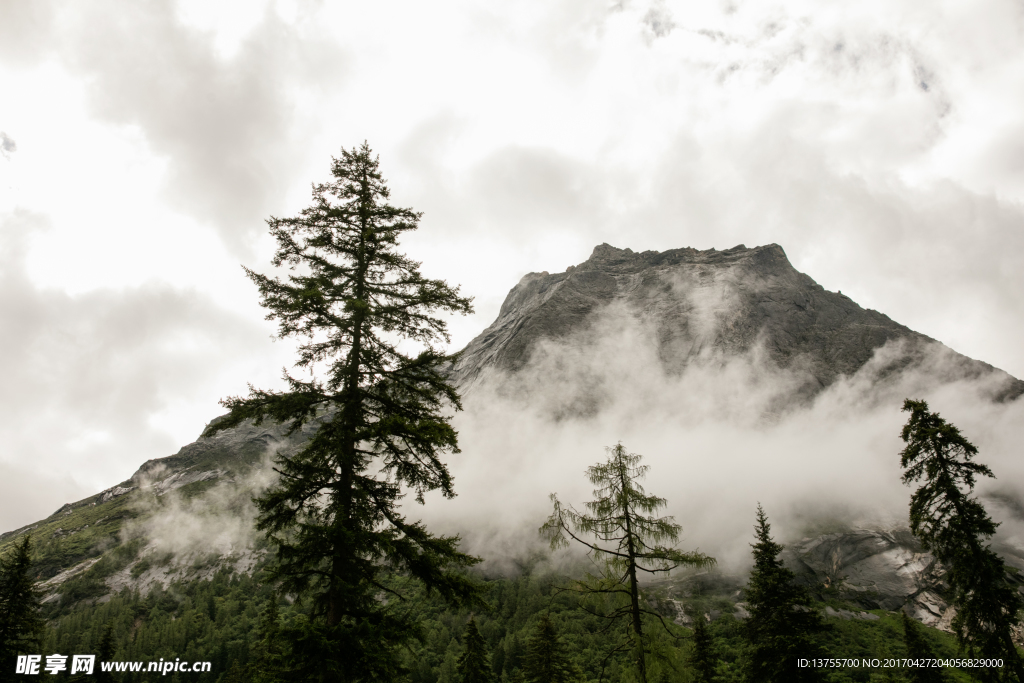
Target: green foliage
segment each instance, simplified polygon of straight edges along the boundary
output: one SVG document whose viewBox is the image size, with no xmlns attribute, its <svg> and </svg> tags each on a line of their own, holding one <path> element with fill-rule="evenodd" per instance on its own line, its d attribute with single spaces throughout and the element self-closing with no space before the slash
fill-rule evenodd
<svg viewBox="0 0 1024 683">
<path fill-rule="evenodd" d="M 221 678 L 221 683 L 248 683 L 245 669 L 237 660 L 232 662 L 232 663 L 225 675 Z"/>
<path fill-rule="evenodd" d="M 881 618 L 874 621 L 827 619 L 828 628 L 819 636 L 821 649 L 829 657 L 851 658 L 858 661 L 890 658 L 903 659 L 909 656 L 903 641 L 903 628 L 900 615 L 877 610 L 873 613 Z M 751 652 L 746 621 L 738 620 L 729 615 L 724 615 L 707 625 L 715 643 L 719 662 L 716 671 L 720 683 L 750 683 L 748 664 Z M 900 667 L 886 669 L 860 666 L 822 671 L 823 679 L 833 683 L 880 683 L 892 681 L 903 683 L 908 680 L 911 669 Z M 953 658 L 957 656 L 957 644 L 954 636 L 918 624 L 918 629 L 928 638 L 938 658 Z M 944 671 L 950 682 L 967 683 L 975 679 L 967 672 L 977 671 L 948 668 Z"/>
<path fill-rule="evenodd" d="M 52 619 L 42 647 L 34 652 L 97 653 L 100 661 L 150 661 L 161 657 L 213 662 L 211 673 L 189 674 L 188 680 L 203 683 L 224 683 L 235 662 L 246 680 L 259 680 L 264 653 L 284 652 L 287 644 L 281 636 L 273 646 L 271 604 L 276 604 L 281 632 L 306 619 L 306 608 L 280 599 L 260 571 L 254 577 L 225 570 L 217 571 L 211 579 L 174 582 L 145 596 L 125 590 L 103 603 L 82 602 L 70 605 Z M 577 680 L 585 683 L 635 681 L 629 652 L 617 653 L 601 671 L 605 656 L 621 639 L 621 635 L 607 630 L 603 619 L 586 611 L 584 596 L 560 589 L 571 577 L 559 574 L 521 574 L 516 576 L 478 579 L 490 609 L 471 613 L 490 659 L 493 680 L 503 682 L 526 681 L 531 639 L 535 638 L 541 618 L 548 617 Z M 407 673 L 392 679 L 399 683 L 458 683 L 457 661 L 466 648 L 464 636 L 470 609 L 455 607 L 411 577 L 391 576 L 387 586 L 406 595 L 405 607 L 420 620 L 419 637 L 400 650 L 401 666 Z M 879 621 L 829 620 L 830 628 L 822 635 L 822 645 L 829 656 L 861 658 L 907 657 L 900 615 L 878 611 Z M 750 653 L 745 624 L 726 613 L 706 625 L 715 644 L 719 683 L 745 682 L 746 661 Z M 650 679 L 682 683 L 692 681 L 696 674 L 686 660 L 691 650 L 689 644 L 666 637 L 662 644 L 672 664 L 652 661 Z M 827 679 L 835 683 L 872 683 L 906 679 L 907 670 L 856 669 L 832 670 Z M 954 636 L 918 625 L 939 658 L 956 657 L 957 646 Z M 689 610 L 722 609 L 717 596 L 685 599 Z M 121 682 L 152 682 L 152 674 L 115 674 Z M 965 673 L 950 669 L 945 672 L 952 682 L 965 683 L 973 679 Z M 102 645 L 109 626 L 111 643 Z"/>
<path fill-rule="evenodd" d="M 716 560 L 698 552 L 682 552 L 660 542 L 677 542 L 682 528 L 670 517 L 653 517 L 666 503 L 665 499 L 647 494 L 638 482 L 645 477 L 649 467 L 640 464 L 642 456 L 630 453 L 620 443 L 608 449 L 610 456 L 606 462 L 587 468 L 588 479 L 597 487 L 593 493 L 596 500 L 584 504 L 590 514 L 579 513 L 571 506 L 562 506 L 555 493 L 550 496 L 555 509 L 540 531 L 549 538 L 552 548 L 568 546 L 567 536 L 588 548 L 588 552 L 604 562 L 604 574 L 575 584 L 577 590 L 600 599 L 596 606 L 611 625 L 620 620 L 628 620 L 629 626 L 624 632 L 624 641 L 611 651 L 628 650 L 632 653 L 640 682 L 648 682 L 648 655 L 656 651 L 653 641 L 643 633 L 645 617 L 655 617 L 664 624 L 661 616 L 643 606 L 639 588 L 638 571 L 649 574 L 666 573 L 680 566 L 703 568 L 713 566 Z M 592 543 L 581 536 L 593 537 L 612 546 Z"/>
<path fill-rule="evenodd" d="M 936 657 L 935 651 L 918 625 L 904 613 L 901 613 L 901 617 L 904 635 L 904 642 L 908 658 L 915 659 L 929 660 Z M 943 683 L 947 680 L 941 668 L 921 667 L 914 667 L 909 670 L 908 676 L 910 683 Z"/>
<path fill-rule="evenodd" d="M 467 625 L 464 638 L 465 650 L 462 655 L 458 658 L 456 667 L 459 683 L 490 683 L 493 679 L 490 660 L 486 650 L 486 645 L 476 625 L 475 619 L 471 617 Z"/>
<path fill-rule="evenodd" d="M 750 645 L 749 676 L 752 683 L 783 683 L 825 680 L 820 672 L 812 667 L 801 668 L 796 664 L 799 658 L 814 658 L 823 656 L 823 651 L 812 635 L 824 631 L 825 625 L 817 612 L 806 607 L 811 601 L 805 590 L 795 583 L 793 574 L 778 557 L 784 547 L 772 539 L 768 521 L 762 507 L 758 504 L 755 531 L 756 543 L 752 544 L 754 563 L 746 593 L 750 615 L 746 625 Z"/>
<path fill-rule="evenodd" d="M 162 588 L 158 586 L 145 596 L 128 590 L 113 595 L 107 602 L 97 603 L 87 601 L 68 606 L 50 621 L 41 649 L 47 653 L 98 654 L 98 661 L 152 661 L 162 658 L 212 662 L 212 672 L 189 675 L 189 680 L 205 683 L 214 683 L 236 662 L 246 676 L 250 661 L 258 661 L 261 638 L 260 614 L 276 596 L 261 574 L 255 576 L 234 574 L 226 568 L 214 573 L 210 580 L 179 581 Z M 152 674 L 116 673 L 119 681 L 144 681 L 152 679 Z M 288 606 L 281 621 L 293 621 L 299 615 L 294 606 Z"/>
<path fill-rule="evenodd" d="M 101 503 L 98 495 L 71 506 L 66 506 L 32 528 L 33 544 L 33 572 L 41 579 L 47 579 L 76 564 L 98 556 L 121 542 L 119 535 L 123 521 L 136 517 L 138 513 L 131 506 L 132 493 L 113 498 Z M 0 545 L 0 553 L 10 549 L 16 541 L 9 536 L 7 542 Z"/>
<path fill-rule="evenodd" d="M 247 670 L 247 682 L 252 683 L 278 683 L 283 680 L 284 672 L 284 658 L 283 645 L 281 641 L 281 624 L 279 612 L 278 599 L 276 595 L 270 597 L 260 621 L 260 625 L 254 643 L 252 659 Z"/>
<path fill-rule="evenodd" d="M 113 628 L 113 623 L 108 623 L 98 644 L 96 653 L 98 662 L 112 661 L 115 653 L 115 646 Z M 111 672 L 102 670 L 102 667 L 95 666 L 94 674 L 96 677 L 96 683 L 113 683 L 113 676 Z"/>
<path fill-rule="evenodd" d="M 14 679 L 15 657 L 20 653 L 33 653 L 38 644 L 43 622 L 39 615 L 39 595 L 35 587 L 32 573 L 31 546 L 31 535 L 25 535 L 20 542 L 15 543 L 0 559 L 0 680 Z"/>
<path fill-rule="evenodd" d="M 130 571 L 130 575 L 134 578 L 137 578 L 147 571 L 152 567 L 152 561 L 148 558 L 144 558 L 133 565 Z"/>
<path fill-rule="evenodd" d="M 973 657 L 1004 659 L 1008 672 L 1024 683 L 1024 665 L 1012 640 L 1012 629 L 1017 623 L 1024 601 L 1009 577 L 1003 561 L 984 541 L 993 535 L 997 527 L 980 502 L 971 496 L 977 476 L 994 477 L 989 467 L 973 461 L 978 449 L 966 439 L 956 427 L 929 410 L 926 402 L 907 399 L 902 410 L 911 414 L 900 434 L 906 445 L 900 455 L 904 483 L 923 482 L 910 499 L 910 529 L 947 569 L 953 604 L 957 611 L 952 626 L 962 647 Z M 999 680 L 1000 676 L 989 673 L 989 680 Z"/>
<path fill-rule="evenodd" d="M 704 614 L 695 614 L 694 619 L 694 625 L 692 639 L 692 649 L 690 654 L 689 661 L 694 673 L 694 683 L 715 683 L 719 680 L 717 675 L 718 661 L 714 639 Z"/>
<path fill-rule="evenodd" d="M 524 672 L 527 683 L 569 683 L 575 678 L 572 664 L 561 638 L 550 618 L 547 614 L 542 614 L 537 622 L 535 629 L 528 642 L 524 664 Z"/>
<path fill-rule="evenodd" d="M 289 667 L 298 676 L 314 680 L 353 680 L 396 677 L 397 649 L 416 635 L 416 616 L 379 598 L 393 590 L 385 585 L 386 570 L 406 572 L 451 601 L 474 600 L 475 588 L 459 570 L 479 560 L 458 551 L 458 537 L 434 536 L 420 523 L 407 521 L 396 505 L 407 489 L 422 503 L 425 492 L 439 489 L 445 497 L 454 497 L 451 477 L 440 456 L 458 450 L 457 435 L 444 411 L 461 409 L 459 397 L 443 370 L 453 360 L 432 345 L 449 340 L 446 323 L 435 312 L 470 313 L 470 301 L 443 281 L 423 278 L 418 264 L 397 251 L 400 236 L 417 228 L 420 213 L 387 204 L 390 193 L 366 143 L 333 159 L 331 182 L 313 185 L 313 203 L 297 217 L 267 220 L 278 247 L 272 265 L 291 269 L 285 280 L 245 270 L 258 289 L 269 320 L 278 321 L 279 336 L 299 338 L 297 367 L 311 374 L 308 381 L 285 373 L 288 392 L 251 390 L 249 397 L 223 400 L 230 413 L 207 429 L 206 435 L 253 419 L 257 425 L 267 418 L 288 424 L 293 432 L 309 421 L 318 421 L 314 436 L 298 454 L 276 460 L 281 480 L 256 501 L 260 514 L 258 525 L 278 548 L 274 577 L 283 591 L 309 601 L 311 612 L 282 631 L 291 645 Z M 420 351 L 408 352 L 410 342 Z"/>
</svg>

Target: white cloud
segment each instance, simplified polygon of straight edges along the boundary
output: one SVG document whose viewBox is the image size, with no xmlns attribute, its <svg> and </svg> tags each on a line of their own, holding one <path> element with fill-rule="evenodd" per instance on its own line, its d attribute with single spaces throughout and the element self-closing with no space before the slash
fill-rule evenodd
<svg viewBox="0 0 1024 683">
<path fill-rule="evenodd" d="M 202 293 L 155 283 L 115 290 L 100 289 L 77 295 L 34 285 L 26 275 L 22 260 L 30 235 L 45 228 L 45 217 L 18 211 L 0 218 L 0 361 L 0 439 L 4 444 L 3 468 L 24 474 L 3 480 L 6 494 L 22 500 L 21 483 L 36 482 L 30 503 L 0 509 L 4 528 L 12 528 L 49 514 L 72 494 L 84 497 L 127 478 L 144 460 L 171 454 L 197 437 L 204 423 L 221 411 L 215 401 L 226 393 L 239 391 L 233 380 L 241 371 L 273 384 L 281 361 L 261 343 L 270 328 L 218 306 Z"/>
<path fill-rule="evenodd" d="M 780 243 L 796 266 L 822 283 L 975 357 L 1024 376 L 1021 225 L 1023 192 L 1021 7 L 1010 0 L 932 4 L 903 0 L 826 6 L 805 0 L 734 2 L 527 0 L 484 6 L 473 2 L 348 4 L 306 2 L 224 3 L 164 2 L 127 6 L 43 1 L 0 3 L 0 128 L 19 148 L 0 164 L 0 211 L 10 216 L 47 216 L 50 228 L 21 241 L 6 299 L 12 368 L 35 334 L 63 358 L 36 396 L 72 416 L 50 452 L 70 469 L 106 435 L 110 460 L 96 463 L 97 477 L 109 479 L 171 449 L 214 409 L 209 392 L 238 393 L 247 381 L 275 375 L 284 353 L 265 345 L 267 329 L 237 262 L 264 269 L 271 253 L 262 220 L 295 212 L 307 204 L 309 182 L 324 179 L 331 153 L 369 139 L 392 183 L 394 201 L 426 212 L 420 233 L 407 243 L 428 274 L 458 283 L 477 300 L 477 316 L 455 322 L 456 345 L 464 344 L 492 320 L 507 290 L 527 271 L 558 270 L 582 261 L 601 241 L 636 250 Z M 26 462 L 37 454 L 32 422 L 4 426 L 8 461 Z M 219 379 L 200 392 L 189 384 L 216 366 Z M 102 402 L 81 388 L 87 380 L 107 387 Z M 22 221 L 8 218 L 1 227 L 7 245 Z M 180 374 L 167 369 L 180 360 L 193 369 Z M 108 410 L 98 427 L 83 417 Z M 132 316 L 150 333 L 133 334 Z"/>
</svg>

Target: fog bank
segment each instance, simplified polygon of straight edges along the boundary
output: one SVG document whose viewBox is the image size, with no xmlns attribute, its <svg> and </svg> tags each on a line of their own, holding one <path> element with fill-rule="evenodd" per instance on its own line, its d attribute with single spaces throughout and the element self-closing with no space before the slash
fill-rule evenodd
<svg viewBox="0 0 1024 683">
<path fill-rule="evenodd" d="M 583 471 L 606 457 L 605 448 L 621 441 L 629 451 L 642 454 L 651 471 L 644 485 L 648 492 L 667 498 L 666 512 L 684 527 L 681 547 L 711 553 L 724 568 L 741 570 L 747 565 L 756 505 L 763 503 L 778 540 L 791 540 L 840 528 L 905 526 L 911 488 L 901 484 L 899 432 L 907 416 L 900 411 L 904 398 L 924 398 L 980 448 L 979 460 L 991 467 L 998 479 L 979 482 L 978 492 L 1004 495 L 1004 504 L 988 504 L 991 514 L 1007 521 L 1000 540 L 1017 541 L 1023 537 L 1012 513 L 1024 468 L 1014 454 L 1024 421 L 1024 401 L 1000 404 L 989 401 L 1001 379 L 996 374 L 952 382 L 941 379 L 957 375 L 955 354 L 937 342 L 911 355 L 903 342 L 879 348 L 869 363 L 800 404 L 793 393 L 807 381 L 798 361 L 784 369 L 772 364 L 760 348 L 740 356 L 723 356 L 712 349 L 693 356 L 681 372 L 665 372 L 654 337 L 641 325 L 627 323 L 621 312 L 609 311 L 592 327 L 570 339 L 538 344 L 527 367 L 513 375 L 493 373 L 477 381 L 464 396 L 465 410 L 454 418 L 463 451 L 448 458 L 458 496 L 453 501 L 430 495 L 424 508 L 408 502 L 408 515 L 423 518 L 435 532 L 461 533 L 467 549 L 497 566 L 544 547 L 535 530 L 550 512 L 549 494 L 556 491 L 562 501 L 579 506 L 593 497 Z"/>
</svg>

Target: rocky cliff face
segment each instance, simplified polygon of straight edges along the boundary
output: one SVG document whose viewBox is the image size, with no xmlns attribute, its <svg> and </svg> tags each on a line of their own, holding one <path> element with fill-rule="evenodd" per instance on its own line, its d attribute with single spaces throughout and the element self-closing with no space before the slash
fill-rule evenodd
<svg viewBox="0 0 1024 683">
<path fill-rule="evenodd" d="M 679 372 L 689 364 L 711 356 L 746 354 L 757 347 L 779 368 L 799 368 L 804 380 L 795 397 L 809 398 L 842 376 L 855 374 L 886 343 L 903 340 L 903 352 L 882 372 L 897 372 L 916 361 L 927 348 L 941 345 L 874 310 L 864 309 L 843 294 L 826 291 L 810 277 L 793 269 L 781 247 L 775 244 L 748 249 L 742 245 L 723 251 L 686 249 L 637 253 L 603 244 L 595 248 L 589 260 L 562 273 L 529 273 L 510 291 L 495 322 L 467 346 L 454 369 L 454 377 L 464 388 L 472 385 L 485 371 L 518 372 L 526 366 L 539 342 L 564 340 L 596 324 L 600 312 L 616 305 L 628 312 L 627 322 L 645 326 L 656 338 L 660 361 L 667 372 Z M 1005 401 L 1024 394 L 1024 383 L 984 363 L 970 359 L 942 348 L 952 361 L 942 365 L 943 382 L 998 374 L 992 398 Z"/>
</svg>

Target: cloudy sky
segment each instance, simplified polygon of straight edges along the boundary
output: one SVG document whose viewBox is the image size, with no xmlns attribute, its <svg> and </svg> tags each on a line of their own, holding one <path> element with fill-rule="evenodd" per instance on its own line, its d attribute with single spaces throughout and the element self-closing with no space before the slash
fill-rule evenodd
<svg viewBox="0 0 1024 683">
<path fill-rule="evenodd" d="M 603 242 L 637 250 L 781 243 L 795 266 L 819 282 L 973 357 L 1024 377 L 1024 119 L 1024 5 L 1010 0 L 866 0 L 855 3 L 785 1 L 511 0 L 504 2 L 61 2 L 0 0 L 0 531 L 25 523 L 128 477 L 145 460 L 174 453 L 219 412 L 218 398 L 245 391 L 245 381 L 271 388 L 290 357 L 288 344 L 276 342 L 239 264 L 266 270 L 272 249 L 263 220 L 296 212 L 308 203 L 310 182 L 325 180 L 331 155 L 367 140 L 379 155 L 396 203 L 425 212 L 420 232 L 405 244 L 430 276 L 445 278 L 476 298 L 476 315 L 453 321 L 454 346 L 459 348 L 493 320 L 506 292 L 528 271 L 562 271 Z"/>
</svg>

